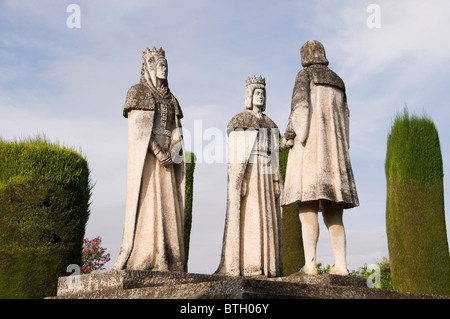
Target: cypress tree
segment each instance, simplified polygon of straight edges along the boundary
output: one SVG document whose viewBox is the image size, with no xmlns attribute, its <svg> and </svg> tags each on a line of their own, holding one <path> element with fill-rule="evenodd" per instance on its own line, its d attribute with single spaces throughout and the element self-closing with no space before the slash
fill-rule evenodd
<svg viewBox="0 0 450 319">
<path fill-rule="evenodd" d="M 82 247 L 86 224 L 88 219 L 91 188 L 87 161 L 79 154 L 73 150 L 50 143 L 41 138 L 22 141 L 8 142 L 0 140 L 0 298 L 39 298 L 56 295 L 58 277 L 67 275 L 66 270 L 69 264 L 81 264 Z"/>
<path fill-rule="evenodd" d="M 389 256 L 394 290 L 400 291 L 433 294 L 450 294 L 450 280 L 449 275 L 450 267 L 444 208 L 443 173 L 443 166 L 438 133 L 433 121 L 427 116 L 410 116 L 405 107 L 404 113 L 397 115 L 388 136 L 385 169 L 387 183 L 386 228 L 388 240 Z"/>
<path fill-rule="evenodd" d="M 185 263 L 184 268 L 187 273 L 189 251 L 190 237 L 192 222 L 192 215 L 193 193 L 193 185 L 195 165 L 196 158 L 194 153 L 190 152 L 186 152 L 186 171 L 185 194 L 185 218 L 184 235 Z"/>
<path fill-rule="evenodd" d="M 283 275 L 287 276 L 299 271 L 304 265 L 304 253 L 302 237 L 301 226 L 297 204 L 292 204 L 282 208 L 283 246 Z M 289 153 L 289 149 L 282 151 L 279 155 L 280 167 L 283 179 L 285 181 L 286 167 Z"/>
</svg>

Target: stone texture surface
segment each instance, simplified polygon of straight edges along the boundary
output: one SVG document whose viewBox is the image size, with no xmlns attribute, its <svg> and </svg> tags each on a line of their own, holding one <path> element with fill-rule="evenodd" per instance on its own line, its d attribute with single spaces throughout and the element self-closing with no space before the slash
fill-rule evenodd
<svg viewBox="0 0 450 319">
<path fill-rule="evenodd" d="M 57 296 L 63 296 L 77 294 L 85 294 L 100 291 L 104 292 L 108 291 L 160 286 L 177 285 L 187 283 L 227 279 L 223 276 L 215 276 L 200 274 L 193 274 L 181 272 L 166 272 L 143 270 L 103 270 L 101 271 L 95 271 L 88 275 L 60 277 L 58 281 L 58 289 Z M 77 285 L 77 278 L 79 280 Z"/>
<path fill-rule="evenodd" d="M 329 275 L 310 276 L 306 275 L 293 275 L 288 277 L 266 278 L 237 277 L 186 273 L 124 270 L 119 271 L 106 270 L 80 276 L 80 285 L 71 289 L 67 285 L 67 278 L 76 276 L 63 277 L 59 278 L 58 295 L 48 299 L 281 299 L 306 299 L 310 298 L 319 299 L 414 299 L 449 298 L 441 296 L 413 294 L 371 289 L 366 286 L 366 279 L 345 276 Z"/>
<path fill-rule="evenodd" d="M 333 275 L 327 274 L 316 276 L 311 276 L 306 274 L 302 272 L 298 272 L 286 277 L 275 278 L 276 280 L 281 281 L 295 282 L 307 284 L 338 286 L 357 287 L 364 288 L 368 288 L 367 280 L 366 278 L 347 276 Z"/>
</svg>

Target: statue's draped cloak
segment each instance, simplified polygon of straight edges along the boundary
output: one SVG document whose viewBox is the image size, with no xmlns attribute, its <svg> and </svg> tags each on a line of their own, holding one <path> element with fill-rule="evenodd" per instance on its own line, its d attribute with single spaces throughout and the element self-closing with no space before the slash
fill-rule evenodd
<svg viewBox="0 0 450 319">
<path fill-rule="evenodd" d="M 221 261 L 216 274 L 255 276 L 261 275 L 269 277 L 282 276 L 282 239 L 281 234 L 282 228 L 280 197 L 276 195 L 276 186 L 282 193 L 282 180 L 278 163 L 278 150 L 275 157 L 270 150 L 278 147 L 279 132 L 276 126 L 265 114 L 260 120 L 250 111 L 245 111 L 232 118 L 228 126 L 228 166 L 227 209 Z M 263 136 L 261 129 L 266 129 L 267 135 Z"/>
<path fill-rule="evenodd" d="M 120 253 L 113 269 L 128 269 L 174 271 L 183 271 L 184 265 L 184 221 L 185 175 L 184 150 L 181 132 L 181 123 L 182 113 L 178 102 L 167 87 L 158 90 L 150 86 L 141 77 L 141 82 L 131 87 L 128 91 L 123 113 L 128 119 L 128 159 L 126 211 L 122 244 Z M 162 104 L 170 108 L 174 116 L 171 131 L 171 143 L 170 148 L 179 150 L 178 158 L 170 168 L 163 167 L 151 150 L 150 143 L 152 135 L 157 128 L 154 127 L 155 115 Z"/>
<path fill-rule="evenodd" d="M 324 200 L 343 203 L 345 208 L 351 208 L 359 205 L 354 178 L 349 155 L 349 112 L 347 104 L 344 84 L 340 77 L 326 66 L 318 63 L 304 68 L 299 72 L 296 79 L 292 98 L 291 113 L 285 135 L 285 139 L 294 139 L 294 145 L 289 151 L 286 173 L 284 194 L 282 205 L 287 205 L 297 202 Z"/>
</svg>

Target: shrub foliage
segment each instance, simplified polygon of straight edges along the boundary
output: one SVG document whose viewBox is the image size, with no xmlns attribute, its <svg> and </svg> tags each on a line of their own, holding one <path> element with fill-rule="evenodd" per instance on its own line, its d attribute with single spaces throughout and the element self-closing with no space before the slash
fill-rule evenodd
<svg viewBox="0 0 450 319">
<path fill-rule="evenodd" d="M 194 153 L 190 152 L 186 152 L 186 171 L 185 194 L 185 220 L 184 235 L 185 263 L 184 268 L 187 273 L 189 251 L 190 237 L 192 222 L 192 216 L 193 194 L 193 188 L 194 174 L 196 158 Z"/>
<path fill-rule="evenodd" d="M 85 228 L 89 215 L 89 204 L 91 188 L 87 161 L 78 153 L 68 148 L 57 146 L 40 137 L 22 141 L 7 142 L 0 139 L 0 298 L 42 298 L 46 296 L 56 295 L 57 278 L 66 274 L 66 269 L 69 264 L 81 264 L 82 247 Z"/>
<path fill-rule="evenodd" d="M 437 129 L 431 119 L 427 117 L 410 116 L 405 108 L 403 114 L 397 115 L 388 136 L 385 169 L 387 184 L 386 222 L 390 263 L 394 290 L 401 291 L 435 294 L 450 294 L 450 286 L 449 275 L 450 267 L 444 208 L 443 173 L 443 166 Z"/>
<path fill-rule="evenodd" d="M 100 246 L 102 243 L 102 237 L 98 236 L 91 240 L 86 237 L 83 241 L 82 264 L 80 269 L 84 274 L 88 274 L 95 270 L 100 270 L 105 269 L 104 266 L 106 263 L 110 261 L 110 254 L 106 252 L 106 248 Z"/>
</svg>

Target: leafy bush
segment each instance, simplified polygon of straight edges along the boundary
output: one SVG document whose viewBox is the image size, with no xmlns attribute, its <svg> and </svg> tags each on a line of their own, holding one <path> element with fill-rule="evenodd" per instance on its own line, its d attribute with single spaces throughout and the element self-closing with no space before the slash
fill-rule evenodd
<svg viewBox="0 0 450 319">
<path fill-rule="evenodd" d="M 321 262 L 317 263 L 316 267 L 318 271 L 318 275 L 328 274 L 332 267 L 334 267 L 334 264 L 332 265 L 323 266 Z"/>
<path fill-rule="evenodd" d="M 86 274 L 91 272 L 95 270 L 100 270 L 105 269 L 104 266 L 110 259 L 110 254 L 108 253 L 105 254 L 106 248 L 101 247 L 102 238 L 98 236 L 91 240 L 85 238 L 83 241 L 82 264 L 80 268 L 82 272 Z"/>
<path fill-rule="evenodd" d="M 386 226 L 388 241 L 389 255 L 394 289 L 400 291 L 434 294 L 450 294 L 450 277 L 449 248 L 447 240 L 444 206 L 443 175 L 443 166 L 439 139 L 437 130 L 431 119 L 427 117 L 410 116 L 405 108 L 404 113 L 397 115 L 388 136 L 385 169 L 387 184 L 386 215 Z"/>
<path fill-rule="evenodd" d="M 357 277 L 361 277 L 368 278 L 372 276 L 372 282 L 376 281 L 376 273 L 379 269 L 379 279 L 380 287 L 377 289 L 389 290 L 393 290 L 392 283 L 389 260 L 383 256 L 382 261 L 378 262 L 374 265 L 369 265 L 365 264 L 357 270 L 353 270 L 349 272 L 349 276 Z M 331 269 L 334 265 L 323 266 L 322 263 L 317 264 L 318 275 L 328 274 Z"/>
<path fill-rule="evenodd" d="M 58 277 L 66 274 L 66 267 L 70 264 L 80 264 L 85 227 L 89 214 L 89 203 L 91 188 L 87 161 L 75 151 L 50 143 L 42 137 L 22 141 L 6 142 L 0 139 L 0 298 L 42 298 L 46 296 L 56 295 L 57 281 Z"/>
<path fill-rule="evenodd" d="M 350 272 L 349 276 L 363 277 L 367 278 L 372 276 L 372 282 L 376 281 L 376 278 L 373 278 L 377 275 L 376 272 L 379 271 L 379 277 L 380 275 L 379 282 L 380 286 L 379 289 L 389 290 L 393 290 L 391 273 L 390 268 L 389 260 L 384 256 L 381 261 L 376 263 L 375 266 L 379 269 L 375 269 L 375 267 L 370 267 L 366 264 L 358 269 L 359 270 L 354 270 Z"/>
</svg>

